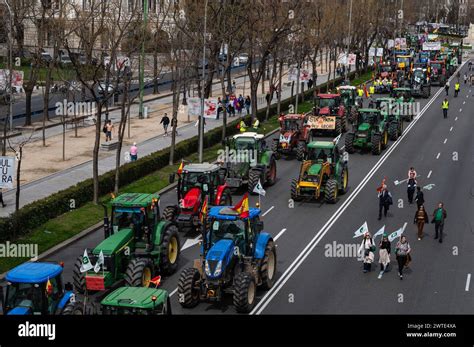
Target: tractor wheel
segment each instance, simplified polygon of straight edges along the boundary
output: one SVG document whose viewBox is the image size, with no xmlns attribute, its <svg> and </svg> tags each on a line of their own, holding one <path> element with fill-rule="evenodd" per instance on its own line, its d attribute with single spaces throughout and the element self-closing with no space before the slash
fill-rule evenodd
<svg viewBox="0 0 474 347">
<path fill-rule="evenodd" d="M 168 206 L 164 209 L 163 214 L 163 219 L 169 221 L 173 221 L 175 220 L 178 213 L 178 207 L 176 206 Z"/>
<path fill-rule="evenodd" d="M 274 158 L 271 158 L 270 161 L 270 165 L 268 170 L 268 174 L 267 178 L 266 183 L 268 186 L 271 186 L 275 184 L 277 175 L 277 171 L 276 162 Z"/>
<path fill-rule="evenodd" d="M 357 119 L 358 113 L 357 109 L 354 107 L 352 107 L 351 110 L 350 114 L 350 118 L 349 120 L 351 124 L 354 124 L 355 123 Z"/>
<path fill-rule="evenodd" d="M 382 135 L 382 149 L 384 149 L 388 146 L 389 136 L 388 132 L 389 131 L 385 130 Z"/>
<path fill-rule="evenodd" d="M 355 135 L 352 133 L 350 133 L 346 135 L 345 140 L 345 150 L 350 154 L 355 153 L 354 144 Z"/>
<path fill-rule="evenodd" d="M 82 265 L 82 256 L 78 257 L 74 265 L 73 272 L 73 283 L 74 287 L 78 293 L 82 294 L 85 292 L 86 288 L 86 282 L 85 273 L 81 272 L 80 269 Z"/>
<path fill-rule="evenodd" d="M 234 286 L 233 301 L 235 308 L 238 313 L 249 313 L 255 305 L 256 297 L 256 284 L 254 279 L 252 275 L 246 272 L 242 272 L 237 275 L 234 279 Z"/>
<path fill-rule="evenodd" d="M 251 194 L 255 194 L 253 191 L 256 185 L 257 185 L 261 175 L 261 172 L 258 170 L 251 170 L 249 171 L 248 186 L 248 192 Z"/>
<path fill-rule="evenodd" d="M 77 301 L 75 302 L 68 302 L 64 308 L 61 313 L 63 315 L 83 315 L 82 307 L 82 303 L 81 303 Z"/>
<path fill-rule="evenodd" d="M 296 156 L 297 160 L 302 161 L 304 160 L 305 155 L 306 143 L 302 141 L 301 141 L 297 143 Z"/>
<path fill-rule="evenodd" d="M 200 274 L 198 270 L 194 268 L 186 268 L 181 272 L 180 277 L 178 283 L 178 294 L 179 302 L 183 308 L 192 308 L 198 305 L 200 300 L 200 290 L 196 288 L 196 283 L 200 281 Z"/>
<path fill-rule="evenodd" d="M 180 253 L 180 244 L 178 232 L 178 229 L 175 225 L 171 224 L 166 227 L 166 228 L 162 236 L 161 248 L 161 252 L 160 267 L 162 273 L 166 275 L 170 275 L 176 272 L 178 266 L 178 262 Z"/>
<path fill-rule="evenodd" d="M 398 129 L 399 133 L 398 133 L 400 137 L 403 133 L 404 127 L 403 121 L 401 121 L 400 120 Z"/>
<path fill-rule="evenodd" d="M 295 201 L 299 201 L 300 199 L 300 198 L 297 192 L 297 185 L 298 181 L 295 179 L 293 179 L 291 183 L 291 199 Z"/>
<path fill-rule="evenodd" d="M 336 180 L 334 179 L 329 179 L 326 184 L 325 189 L 325 202 L 328 203 L 333 204 L 337 202 L 338 190 L 338 185 Z"/>
<path fill-rule="evenodd" d="M 371 140 L 372 146 L 372 154 L 375 155 L 380 155 L 382 151 L 382 140 L 381 135 L 376 134 L 378 135 L 372 135 L 372 142 Z"/>
<path fill-rule="evenodd" d="M 344 134 L 347 130 L 347 111 L 348 113 L 347 109 L 341 118 L 342 127 L 342 131 Z"/>
<path fill-rule="evenodd" d="M 389 126 L 389 134 L 390 138 L 392 141 L 396 141 L 398 139 L 399 133 L 399 128 L 398 123 L 394 122 L 391 122 Z"/>
<path fill-rule="evenodd" d="M 232 204 L 232 199 L 230 191 L 231 190 L 225 189 L 222 194 L 220 199 L 219 204 L 221 206 L 231 206 Z"/>
<path fill-rule="evenodd" d="M 348 188 L 349 176 L 348 170 L 347 167 L 343 169 L 341 176 L 341 183 L 339 187 L 339 194 L 342 195 L 346 193 Z"/>
<path fill-rule="evenodd" d="M 335 131 L 336 135 L 342 134 L 343 132 L 342 119 L 340 118 L 336 118 L 335 125 Z"/>
<path fill-rule="evenodd" d="M 273 241 L 269 241 L 266 246 L 262 263 L 260 269 L 260 274 L 262 281 L 262 287 L 265 289 L 269 289 L 273 286 L 276 273 L 277 258 L 276 255 L 276 249 Z"/>
<path fill-rule="evenodd" d="M 278 152 L 279 142 L 279 140 L 277 139 L 273 139 L 272 144 L 272 145 L 271 149 L 274 154 L 276 159 L 279 160 L 281 157 L 281 153 Z"/>
<path fill-rule="evenodd" d="M 130 261 L 128 265 L 124 275 L 125 285 L 133 287 L 149 287 L 151 278 L 153 277 L 153 264 L 151 260 L 146 258 L 135 258 Z"/>
</svg>

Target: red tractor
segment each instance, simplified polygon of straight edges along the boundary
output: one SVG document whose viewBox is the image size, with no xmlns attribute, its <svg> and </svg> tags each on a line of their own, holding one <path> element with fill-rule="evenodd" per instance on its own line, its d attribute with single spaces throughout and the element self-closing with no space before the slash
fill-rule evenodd
<svg viewBox="0 0 474 347">
<path fill-rule="evenodd" d="M 285 115 L 281 114 L 279 118 L 280 126 L 280 134 L 279 138 L 275 138 L 272 143 L 272 150 L 275 154 L 276 159 L 280 159 L 282 155 L 289 156 L 296 150 L 296 156 L 298 160 L 302 160 L 304 156 L 306 145 L 309 140 L 309 127 L 305 123 L 306 116 L 303 114 L 289 114 Z"/>
<path fill-rule="evenodd" d="M 179 205 L 166 206 L 163 212 L 163 218 L 169 221 L 173 221 L 178 225 L 179 231 L 187 231 L 200 228 L 201 224 L 200 213 L 206 196 L 208 196 L 208 201 L 209 205 L 218 205 L 231 206 L 232 202 L 231 191 L 225 182 L 227 173 L 226 169 L 216 164 L 203 163 L 201 164 L 188 164 L 178 170 L 177 174 L 178 178 L 177 192 Z M 170 174 L 170 183 L 175 182 L 175 174 Z"/>
<path fill-rule="evenodd" d="M 331 135 L 339 135 L 346 131 L 347 126 L 346 122 L 348 110 L 345 107 L 340 94 L 318 94 L 316 100 L 316 106 L 313 111 L 313 115 L 307 116 L 307 123 L 313 136 L 317 133 L 331 133 Z"/>
</svg>

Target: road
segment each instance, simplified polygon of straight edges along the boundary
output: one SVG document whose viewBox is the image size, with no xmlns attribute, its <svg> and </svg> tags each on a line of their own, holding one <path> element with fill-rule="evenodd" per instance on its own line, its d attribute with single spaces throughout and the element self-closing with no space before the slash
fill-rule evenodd
<svg viewBox="0 0 474 347">
<path fill-rule="evenodd" d="M 268 188 L 266 197 L 262 198 L 262 208 L 265 230 L 274 236 L 277 246 L 278 271 L 276 284 L 269 292 L 259 291 L 259 301 L 252 314 L 323 314 L 327 313 L 354 314 L 382 313 L 393 314 L 429 314 L 472 313 L 474 306 L 471 284 L 467 283 L 468 275 L 474 272 L 473 197 L 474 141 L 470 133 L 474 127 L 473 89 L 463 87 L 458 98 L 450 97 L 449 119 L 443 119 L 440 107 L 445 92 L 432 87 L 432 96 L 429 100 L 417 99 L 421 104 L 421 115 L 410 123 L 405 123 L 405 134 L 396 142 L 392 142 L 380 157 L 367 153 L 352 154 L 349 159 L 349 191 L 334 205 L 303 202 L 289 208 L 291 179 L 298 176 L 299 161 L 282 159 L 278 161 L 278 179 L 275 185 Z M 405 233 L 413 250 L 413 262 L 402 281 L 396 276 L 396 261 L 392 255 L 392 270 L 378 280 L 378 263 L 369 274 L 362 273 L 362 263 L 354 257 L 325 257 L 326 245 L 360 243 L 361 239 L 352 239 L 353 234 L 366 220 L 372 234 L 384 225 L 389 233 L 408 223 Z M 418 242 L 413 219 L 415 208 L 406 201 L 406 185 L 394 186 L 393 181 L 404 179 L 410 166 L 414 166 L 420 176 L 419 183 L 423 186 L 434 183 L 433 189 L 425 191 L 426 208 L 430 214 L 441 199 L 444 203 L 448 213 L 444 242 L 440 244 L 433 239 L 434 225 L 428 224 L 425 228 L 425 238 Z M 176 288 L 180 270 L 192 266 L 192 261 L 199 256 L 198 245 L 183 250 L 178 273 L 164 279 L 162 287 L 172 294 L 173 312 L 179 314 L 234 313 L 230 296 L 220 308 L 204 302 L 192 310 L 182 309 L 177 301 Z M 99 231 L 84 238 L 50 257 L 49 260 L 66 261 L 65 280 L 71 280 L 72 265 L 77 256 L 81 255 L 86 247 L 91 248 L 103 239 L 103 233 Z M 385 176 L 395 199 L 387 219 L 377 220 L 378 204 L 376 189 Z M 161 197 L 161 207 L 176 203 L 176 196 L 174 190 Z M 181 236 L 181 243 L 197 236 L 190 234 Z M 252 196 L 250 201 L 253 206 L 258 199 Z M 236 201 L 241 197 L 236 195 L 232 198 Z M 392 242 L 392 253 L 396 242 Z"/>
</svg>

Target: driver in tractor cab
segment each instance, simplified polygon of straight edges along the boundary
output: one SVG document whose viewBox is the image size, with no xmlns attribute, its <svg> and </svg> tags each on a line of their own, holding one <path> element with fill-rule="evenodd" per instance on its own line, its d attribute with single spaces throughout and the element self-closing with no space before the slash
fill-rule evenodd
<svg viewBox="0 0 474 347">
<path fill-rule="evenodd" d="M 317 159 L 319 160 L 317 161 L 322 160 L 323 163 L 326 163 L 328 158 L 328 156 L 325 151 L 326 150 L 322 149 L 321 150 L 318 155 Z"/>
<path fill-rule="evenodd" d="M 143 231 L 144 217 L 144 213 L 133 213 L 132 216 L 132 221 L 130 225 L 131 230 L 132 229 L 135 236 L 136 240 L 142 240 L 144 235 Z"/>
</svg>

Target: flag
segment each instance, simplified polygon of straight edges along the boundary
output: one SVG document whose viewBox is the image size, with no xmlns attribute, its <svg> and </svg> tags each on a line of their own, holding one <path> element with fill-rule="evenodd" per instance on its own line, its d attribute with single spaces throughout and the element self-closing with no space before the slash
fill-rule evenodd
<svg viewBox="0 0 474 347">
<path fill-rule="evenodd" d="M 207 215 L 208 205 L 208 197 L 207 195 L 203 203 L 200 213 L 200 217 L 201 223 L 203 223 Z"/>
<path fill-rule="evenodd" d="M 94 267 L 94 270 L 97 274 L 99 272 L 101 267 L 104 263 L 104 256 L 102 250 L 101 250 L 97 261 Z"/>
<path fill-rule="evenodd" d="M 385 224 L 381 229 L 374 234 L 372 238 L 374 241 L 375 243 L 375 238 L 379 235 L 383 235 L 385 231 Z"/>
<path fill-rule="evenodd" d="M 379 194 L 382 190 L 384 185 L 385 185 L 386 180 L 385 176 L 381 183 L 381 185 L 377 188 L 377 192 L 379 192 Z"/>
<path fill-rule="evenodd" d="M 92 266 L 89 256 L 88 258 L 87 248 L 84 252 L 82 259 L 82 264 L 80 268 L 81 273 L 82 272 L 86 272 L 92 269 L 93 268 L 93 264 Z"/>
<path fill-rule="evenodd" d="M 355 238 L 359 237 L 363 235 L 367 232 L 368 232 L 368 226 L 366 221 L 357 231 L 355 231 L 353 238 Z"/>
<path fill-rule="evenodd" d="M 156 288 L 160 285 L 161 281 L 161 276 L 158 276 L 150 280 L 150 284 L 154 284 Z"/>
<path fill-rule="evenodd" d="M 249 210 L 248 193 L 246 193 L 242 199 L 238 204 L 234 206 L 233 210 L 237 211 L 239 213 L 241 218 L 248 218 L 249 216 Z"/>
<path fill-rule="evenodd" d="M 265 196 L 266 192 L 263 188 L 262 184 L 261 183 L 260 178 L 256 186 L 254 187 L 253 192 L 258 194 L 262 196 Z"/>
<path fill-rule="evenodd" d="M 340 134 L 335 138 L 333 140 L 334 145 L 337 145 L 340 140 L 340 139 L 342 135 L 342 133 Z"/>
<path fill-rule="evenodd" d="M 183 170 L 184 166 L 184 165 L 183 161 L 182 161 L 177 171 L 178 174 L 181 174 Z"/>
<path fill-rule="evenodd" d="M 367 87 L 364 83 L 364 89 L 363 87 L 364 91 L 364 94 L 367 99 L 369 96 L 368 89 L 367 91 Z"/>
<path fill-rule="evenodd" d="M 407 224 L 406 222 L 403 227 L 390 234 L 388 237 L 388 240 L 391 242 L 398 237 L 402 237 L 401 236 L 403 233 Z"/>
<path fill-rule="evenodd" d="M 49 296 L 53 293 L 53 286 L 49 278 L 48 279 L 46 286 L 46 295 Z"/>
</svg>

